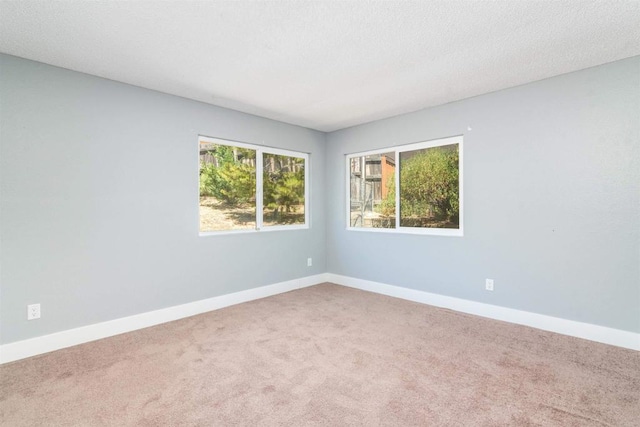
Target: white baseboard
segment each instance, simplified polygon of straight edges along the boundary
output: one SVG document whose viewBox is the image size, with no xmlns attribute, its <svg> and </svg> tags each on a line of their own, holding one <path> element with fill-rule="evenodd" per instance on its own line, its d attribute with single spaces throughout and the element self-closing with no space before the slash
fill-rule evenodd
<svg viewBox="0 0 640 427">
<path fill-rule="evenodd" d="M 640 351 L 640 334 L 606 327 L 559 318 L 462 299 L 360 279 L 335 274 L 327 273 L 327 281 L 337 284 L 358 289 L 412 301 L 435 306 L 484 317 L 532 327 L 543 330 L 626 348 Z"/>
<path fill-rule="evenodd" d="M 113 320 L 72 329 L 34 338 L 6 344 L 0 346 L 0 364 L 6 363 L 76 345 L 156 325 L 183 318 L 274 295 L 310 286 L 327 281 L 327 274 L 319 274 L 238 292 L 215 297 Z"/>
<path fill-rule="evenodd" d="M 367 291 L 489 318 L 532 327 L 539 329 L 640 351 L 640 334 L 601 326 L 574 321 L 477 302 L 365 280 L 329 273 L 324 273 L 207 299 L 86 326 L 8 344 L 0 345 L 0 364 L 6 363 L 68 347 L 188 317 L 195 315 L 321 283 L 328 282 Z"/>
</svg>

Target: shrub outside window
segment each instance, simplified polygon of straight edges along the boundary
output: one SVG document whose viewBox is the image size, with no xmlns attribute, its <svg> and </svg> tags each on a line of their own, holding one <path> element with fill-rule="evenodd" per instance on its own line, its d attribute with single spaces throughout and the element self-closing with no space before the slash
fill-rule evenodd
<svg viewBox="0 0 640 427">
<path fill-rule="evenodd" d="M 425 234 L 463 236 L 462 207 L 462 136 L 458 136 L 367 152 L 347 155 L 347 218 L 349 230 L 370 231 L 390 231 Z"/>
<path fill-rule="evenodd" d="M 308 228 L 308 154 L 206 137 L 199 137 L 199 229 L 201 235 L 215 233 Z"/>
<path fill-rule="evenodd" d="M 306 158 L 300 157 L 263 152 L 263 178 L 262 182 L 263 192 L 263 226 L 276 226 L 280 225 L 305 224 L 305 170 Z"/>
</svg>

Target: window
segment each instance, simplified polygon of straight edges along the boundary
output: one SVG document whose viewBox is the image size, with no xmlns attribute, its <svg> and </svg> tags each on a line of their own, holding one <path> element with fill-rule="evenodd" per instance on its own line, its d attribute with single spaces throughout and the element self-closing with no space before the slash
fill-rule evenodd
<svg viewBox="0 0 640 427">
<path fill-rule="evenodd" d="M 261 155 L 263 159 L 263 192 L 262 202 L 263 210 L 263 226 L 271 226 L 297 224 L 305 224 L 305 169 L 306 158 L 292 155 L 282 155 L 265 152 Z"/>
<path fill-rule="evenodd" d="M 230 232 L 308 228 L 308 154 L 270 148 L 206 137 L 199 137 L 199 229 L 201 234 L 208 234 L 218 232 Z"/>
<path fill-rule="evenodd" d="M 358 156 L 349 158 L 350 170 L 350 195 L 349 199 L 350 211 L 349 223 L 351 227 L 362 227 L 393 228 L 395 223 L 395 151 L 382 153 Z"/>
<path fill-rule="evenodd" d="M 347 155 L 347 175 L 348 179 L 347 198 L 347 212 L 348 230 L 393 231 L 412 233 L 461 236 L 463 234 L 462 223 L 462 136 L 458 136 L 363 153 Z"/>
</svg>

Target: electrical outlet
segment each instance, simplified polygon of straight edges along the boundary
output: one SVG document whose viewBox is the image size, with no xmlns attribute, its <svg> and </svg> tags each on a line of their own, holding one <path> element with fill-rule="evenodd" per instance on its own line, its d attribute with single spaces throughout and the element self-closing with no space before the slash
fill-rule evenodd
<svg viewBox="0 0 640 427">
<path fill-rule="evenodd" d="M 37 304 L 31 304 L 27 306 L 27 320 L 31 320 L 38 319 L 41 317 L 41 307 L 39 303 Z"/>
<path fill-rule="evenodd" d="M 307 266 L 310 267 L 312 266 L 312 258 L 308 258 L 307 261 Z"/>
<path fill-rule="evenodd" d="M 485 288 L 488 291 L 493 291 L 494 289 L 494 280 L 492 279 L 486 279 Z"/>
</svg>

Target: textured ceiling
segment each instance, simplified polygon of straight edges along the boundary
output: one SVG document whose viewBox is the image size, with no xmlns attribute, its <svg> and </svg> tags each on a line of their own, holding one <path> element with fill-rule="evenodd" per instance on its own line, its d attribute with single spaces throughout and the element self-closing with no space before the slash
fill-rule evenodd
<svg viewBox="0 0 640 427">
<path fill-rule="evenodd" d="M 34 60 L 323 131 L 330 131 L 485 93 L 640 54 L 640 3 L 636 1 L 552 1 L 470 2 L 461 1 L 360 1 L 107 1 L 77 2 L 31 1 L 0 1 L 0 52 Z"/>
</svg>

